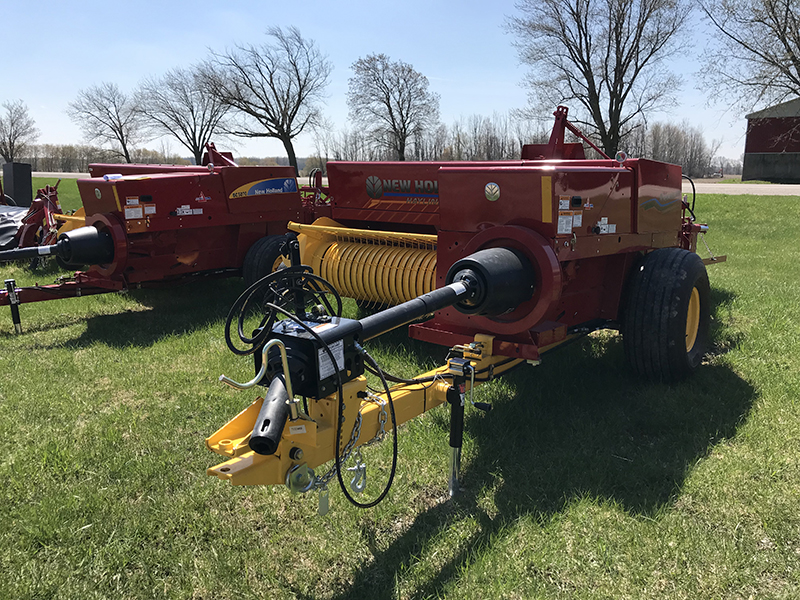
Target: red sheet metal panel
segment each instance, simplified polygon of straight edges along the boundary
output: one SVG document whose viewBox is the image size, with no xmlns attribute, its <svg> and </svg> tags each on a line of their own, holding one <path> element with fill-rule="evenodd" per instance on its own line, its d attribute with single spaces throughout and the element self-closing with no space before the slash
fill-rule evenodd
<svg viewBox="0 0 800 600">
<path fill-rule="evenodd" d="M 748 126 L 745 147 L 745 153 L 800 153 L 800 117 L 787 117 L 785 118 L 761 118 L 748 120 Z"/>
</svg>

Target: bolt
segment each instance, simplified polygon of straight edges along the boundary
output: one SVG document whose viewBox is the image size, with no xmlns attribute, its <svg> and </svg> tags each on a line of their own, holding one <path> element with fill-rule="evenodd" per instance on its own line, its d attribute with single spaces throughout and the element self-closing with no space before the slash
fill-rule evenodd
<svg viewBox="0 0 800 600">
<path fill-rule="evenodd" d="M 302 460 L 304 454 L 302 449 L 297 447 L 295 447 L 290 450 L 290 456 L 291 460 L 297 461 Z"/>
</svg>

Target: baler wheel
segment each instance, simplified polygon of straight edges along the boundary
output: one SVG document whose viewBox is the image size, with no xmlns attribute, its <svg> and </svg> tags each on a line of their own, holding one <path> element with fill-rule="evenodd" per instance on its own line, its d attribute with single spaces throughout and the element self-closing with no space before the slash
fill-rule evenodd
<svg viewBox="0 0 800 600">
<path fill-rule="evenodd" d="M 248 287 L 265 276 L 275 271 L 282 261 L 281 246 L 285 240 L 285 236 L 268 236 L 258 240 L 251 246 L 246 255 L 243 264 L 243 277 L 245 285 Z"/>
<path fill-rule="evenodd" d="M 707 349 L 710 318 L 710 286 L 704 263 L 697 254 L 680 248 L 663 248 L 646 255 L 631 273 L 622 330 L 626 357 L 632 369 L 636 374 L 649 380 L 667 382 L 678 381 L 692 372 L 700 363 Z"/>
</svg>

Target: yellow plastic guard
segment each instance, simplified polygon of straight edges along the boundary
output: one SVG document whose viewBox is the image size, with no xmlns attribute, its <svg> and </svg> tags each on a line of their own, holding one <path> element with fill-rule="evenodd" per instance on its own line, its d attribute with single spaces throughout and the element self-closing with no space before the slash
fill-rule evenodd
<svg viewBox="0 0 800 600">
<path fill-rule="evenodd" d="M 61 223 L 58 228 L 59 233 L 64 233 L 86 225 L 85 216 L 85 211 L 83 206 L 72 215 L 60 214 L 54 214 L 53 216 L 55 220 Z"/>
</svg>

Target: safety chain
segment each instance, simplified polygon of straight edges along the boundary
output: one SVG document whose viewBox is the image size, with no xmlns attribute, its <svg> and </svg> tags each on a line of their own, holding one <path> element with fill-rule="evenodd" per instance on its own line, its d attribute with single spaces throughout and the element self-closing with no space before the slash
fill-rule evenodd
<svg viewBox="0 0 800 600">
<path fill-rule="evenodd" d="M 386 408 L 386 401 L 379 396 L 368 391 L 366 400 L 377 403 L 380 407 L 379 420 L 379 428 L 374 437 L 361 446 L 367 446 L 382 441 L 386 434 L 385 425 L 388 419 Z M 362 422 L 363 421 L 362 414 L 363 405 L 359 409 L 353 428 L 350 439 L 344 449 L 340 458 L 340 464 L 345 464 L 350 457 L 354 447 L 360 437 Z M 335 475 L 336 471 L 335 463 L 325 474 L 319 477 L 315 478 L 314 489 L 320 490 L 324 490 Z"/>
<path fill-rule="evenodd" d="M 715 262 L 716 258 L 713 253 L 706 241 L 705 236 L 703 232 L 700 233 L 700 238 L 703 242 L 708 251 L 708 252 L 713 262 L 714 260 Z"/>
</svg>

